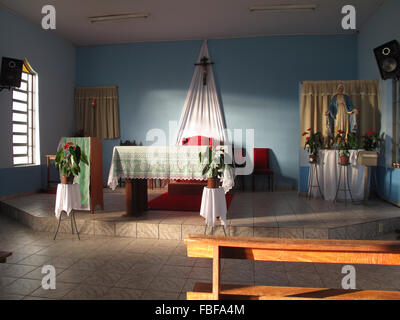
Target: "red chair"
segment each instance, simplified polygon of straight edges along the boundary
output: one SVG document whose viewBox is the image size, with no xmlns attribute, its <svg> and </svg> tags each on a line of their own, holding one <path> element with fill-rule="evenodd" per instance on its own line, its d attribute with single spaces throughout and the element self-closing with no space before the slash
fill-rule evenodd
<svg viewBox="0 0 400 320">
<path fill-rule="evenodd" d="M 254 148 L 254 167 L 252 177 L 252 182 L 253 192 L 255 189 L 255 176 L 263 176 L 263 175 L 267 176 L 268 180 L 268 182 L 269 190 L 273 192 L 274 176 L 274 172 L 270 169 L 269 158 L 269 150 L 271 149 L 265 148 Z"/>
<path fill-rule="evenodd" d="M 233 149 L 233 153 L 235 165 L 235 168 L 244 168 L 246 165 L 245 159 L 246 153 L 245 155 L 246 150 L 242 148 L 237 150 Z M 241 181 L 239 183 L 240 190 L 244 191 L 245 184 L 244 175 L 237 175 L 235 178 L 235 180 Z M 237 161 L 238 159 L 238 163 Z"/>
<path fill-rule="evenodd" d="M 213 145 L 213 140 L 214 139 L 201 136 L 195 136 L 187 138 L 186 138 L 182 140 L 182 145 L 192 146 L 196 146 Z"/>
</svg>

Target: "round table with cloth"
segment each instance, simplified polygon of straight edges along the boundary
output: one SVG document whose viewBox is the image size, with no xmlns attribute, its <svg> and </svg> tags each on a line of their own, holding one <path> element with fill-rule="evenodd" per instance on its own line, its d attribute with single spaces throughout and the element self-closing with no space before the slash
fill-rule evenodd
<svg viewBox="0 0 400 320">
<path fill-rule="evenodd" d="M 80 193 L 79 184 L 58 184 L 57 189 L 56 201 L 55 210 L 55 216 L 60 220 L 61 212 L 65 211 L 69 217 L 72 210 L 79 210 L 81 207 L 81 197 Z"/>
<path fill-rule="evenodd" d="M 219 217 L 223 226 L 227 225 L 226 224 L 227 207 L 226 203 L 225 192 L 223 188 L 221 187 L 213 189 L 208 188 L 204 187 L 203 191 L 200 211 L 200 215 L 205 218 L 206 227 L 209 226 L 213 227 L 218 217 Z"/>
</svg>

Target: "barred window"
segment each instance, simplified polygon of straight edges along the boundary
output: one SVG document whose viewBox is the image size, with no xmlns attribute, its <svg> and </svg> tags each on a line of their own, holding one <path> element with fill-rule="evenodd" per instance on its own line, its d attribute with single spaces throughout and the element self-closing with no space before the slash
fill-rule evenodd
<svg viewBox="0 0 400 320">
<path fill-rule="evenodd" d="M 37 114 L 36 116 L 37 108 L 36 103 L 37 99 L 36 95 L 37 75 L 30 66 L 28 62 L 24 61 L 21 84 L 19 88 L 14 88 L 12 95 L 12 122 L 13 156 L 13 162 L 14 166 L 18 166 L 34 164 L 36 163 L 35 154 L 36 137 L 35 137 L 37 126 Z"/>
</svg>

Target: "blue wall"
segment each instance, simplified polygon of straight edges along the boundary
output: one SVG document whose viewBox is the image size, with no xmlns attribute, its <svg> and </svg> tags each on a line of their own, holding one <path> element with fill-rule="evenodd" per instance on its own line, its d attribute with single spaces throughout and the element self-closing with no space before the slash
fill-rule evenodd
<svg viewBox="0 0 400 320">
<path fill-rule="evenodd" d="M 358 56 L 359 66 L 359 79 L 380 79 L 379 70 L 377 66 L 373 52 L 374 48 L 394 39 L 400 40 L 400 20 L 398 15 L 400 11 L 400 1 L 396 0 L 388 0 L 380 9 L 368 22 L 362 29 L 358 37 L 358 42 L 359 52 Z M 382 130 L 386 137 L 386 141 L 384 149 L 382 150 L 378 173 L 378 181 L 379 193 L 384 197 L 396 203 L 400 203 L 400 169 L 392 169 L 392 154 L 391 150 L 392 134 L 392 84 L 391 80 L 384 81 L 380 80 L 381 94 Z"/>
<path fill-rule="evenodd" d="M 268 147 L 273 150 L 272 165 L 277 175 L 277 186 L 296 188 L 298 179 L 299 127 L 299 104 L 298 87 L 301 80 L 332 80 L 339 79 L 348 80 L 357 78 L 357 38 L 353 35 L 337 35 L 335 36 L 295 36 L 216 40 L 210 40 L 208 44 L 211 57 L 215 64 L 214 69 L 228 128 L 233 129 L 255 129 L 255 147 Z M 145 137 L 147 130 L 157 127 L 168 132 L 168 120 L 179 120 L 192 76 L 201 45 L 200 40 L 179 42 L 141 43 L 118 45 L 79 47 L 77 51 L 77 86 L 89 86 L 118 85 L 120 99 L 121 139 L 135 139 L 146 144 Z M 119 140 L 105 140 L 103 144 L 104 152 L 104 180 L 107 178 L 113 146 L 119 144 Z"/>
<path fill-rule="evenodd" d="M 56 37 L 49 31 L 44 31 L 40 27 L 33 25 L 1 8 L 0 9 L 0 57 L 4 56 L 22 59 L 26 58 L 38 74 L 39 82 L 39 101 L 41 162 L 44 162 L 43 156 L 47 154 L 55 154 L 58 143 L 61 136 L 71 135 L 74 131 L 73 94 L 75 80 L 76 50 L 74 46 Z M 12 113 L 11 104 L 12 94 L 7 90 L 3 90 L 0 94 L 0 151 L 0 196 L 31 191 L 39 190 L 45 180 L 45 169 L 39 165 L 20 168 L 13 168 L 12 159 Z"/>
</svg>

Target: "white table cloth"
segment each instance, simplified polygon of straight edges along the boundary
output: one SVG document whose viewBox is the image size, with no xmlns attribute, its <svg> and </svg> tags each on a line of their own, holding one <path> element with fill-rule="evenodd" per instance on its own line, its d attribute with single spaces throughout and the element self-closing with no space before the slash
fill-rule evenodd
<svg viewBox="0 0 400 320">
<path fill-rule="evenodd" d="M 339 154 L 337 150 L 321 150 L 319 154 L 319 161 L 317 165 L 318 177 L 321 189 L 325 200 L 329 200 L 334 201 L 339 181 L 340 168 L 342 173 L 340 189 L 344 189 L 344 172 L 339 163 Z M 348 170 L 349 179 L 349 183 L 353 200 L 358 201 L 363 200 L 364 196 L 364 167 L 357 164 L 358 155 L 358 150 L 350 150 L 350 156 L 349 160 L 350 164 L 346 170 Z M 320 196 L 318 188 L 312 188 L 311 196 L 318 197 Z M 338 191 L 338 199 L 342 201 L 345 197 L 344 191 Z M 316 187 L 317 183 L 315 174 L 314 175 L 312 184 Z M 350 193 L 346 191 L 346 198 L 350 201 Z M 310 172 L 314 169 L 310 164 Z"/>
<path fill-rule="evenodd" d="M 200 163 L 199 156 L 200 152 L 204 154 L 208 150 L 208 146 L 119 146 L 114 147 L 111 165 L 108 180 L 108 186 L 113 190 L 117 187 L 119 178 L 128 179 L 172 179 L 195 180 L 207 180 L 207 176 L 202 174 L 204 163 Z M 226 193 L 234 187 L 234 177 L 232 167 L 226 166 L 221 179 L 223 187 Z M 218 146 L 215 148 L 222 148 L 222 146 Z"/>
<path fill-rule="evenodd" d="M 221 223 L 224 227 L 226 224 L 226 220 L 227 208 L 226 203 L 225 192 L 223 188 L 221 187 L 213 189 L 208 188 L 204 186 L 202 197 L 201 207 L 200 211 L 200 215 L 205 218 L 206 225 L 213 227 L 217 218 L 220 217 Z"/>
<path fill-rule="evenodd" d="M 56 201 L 55 210 L 55 216 L 59 219 L 63 210 L 67 213 L 68 217 L 72 210 L 79 210 L 81 207 L 81 197 L 80 193 L 79 184 L 58 184 L 57 189 Z"/>
</svg>

